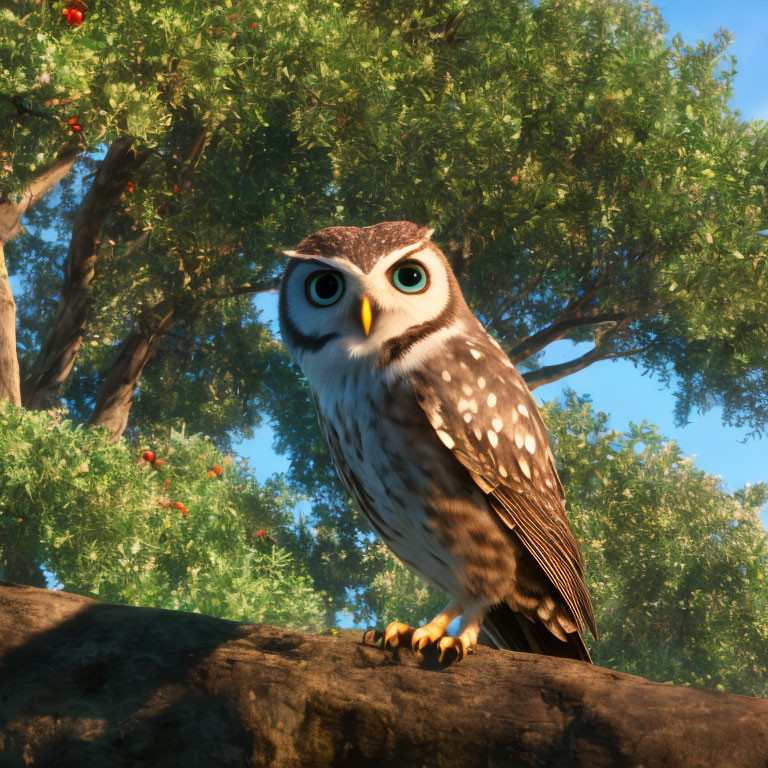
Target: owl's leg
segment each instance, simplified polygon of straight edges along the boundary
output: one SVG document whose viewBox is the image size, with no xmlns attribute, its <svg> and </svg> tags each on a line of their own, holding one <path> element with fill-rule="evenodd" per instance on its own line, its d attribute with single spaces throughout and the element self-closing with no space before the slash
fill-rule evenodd
<svg viewBox="0 0 768 768">
<path fill-rule="evenodd" d="M 463 614 L 457 637 L 444 636 L 437 642 L 438 661 L 443 664 L 449 664 L 461 661 L 477 640 L 482 623 L 489 606 L 486 602 L 480 605 L 476 604 L 468 608 Z"/>
<path fill-rule="evenodd" d="M 462 613 L 462 607 L 456 602 L 451 602 L 432 620 L 427 624 L 419 628 L 414 631 L 411 640 L 411 646 L 413 651 L 422 652 L 438 642 L 441 638 L 445 636 L 448 625 Z"/>
</svg>

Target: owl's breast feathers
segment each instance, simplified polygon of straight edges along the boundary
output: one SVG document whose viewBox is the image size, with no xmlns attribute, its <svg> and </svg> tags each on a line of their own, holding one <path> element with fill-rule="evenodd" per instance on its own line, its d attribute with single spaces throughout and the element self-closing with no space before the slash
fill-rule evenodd
<svg viewBox="0 0 768 768">
<path fill-rule="evenodd" d="M 584 580 L 581 554 L 567 522 L 563 491 L 543 423 L 537 407 L 523 379 L 494 340 L 483 331 L 468 338 L 454 338 L 446 345 L 440 357 L 411 376 L 418 401 L 438 437 L 468 471 L 476 484 L 486 494 L 493 509 L 533 556 L 564 601 L 578 624 L 589 629 L 597 637 L 592 604 Z"/>
</svg>

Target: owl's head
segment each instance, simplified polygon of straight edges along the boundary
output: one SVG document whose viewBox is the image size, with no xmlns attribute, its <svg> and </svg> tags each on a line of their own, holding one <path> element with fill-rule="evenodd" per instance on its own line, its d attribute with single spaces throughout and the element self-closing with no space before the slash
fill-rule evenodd
<svg viewBox="0 0 768 768">
<path fill-rule="evenodd" d="M 407 358 L 424 357 L 453 329 L 462 310 L 468 312 L 455 277 L 445 256 L 430 241 L 433 230 L 407 222 L 387 222 L 364 228 L 335 227 L 322 230 L 307 237 L 293 250 L 284 253 L 291 258 L 282 282 L 280 294 L 280 323 L 282 336 L 292 355 L 307 375 L 313 360 L 322 360 L 326 365 L 335 358 L 367 358 L 382 366 L 396 366 Z"/>
</svg>

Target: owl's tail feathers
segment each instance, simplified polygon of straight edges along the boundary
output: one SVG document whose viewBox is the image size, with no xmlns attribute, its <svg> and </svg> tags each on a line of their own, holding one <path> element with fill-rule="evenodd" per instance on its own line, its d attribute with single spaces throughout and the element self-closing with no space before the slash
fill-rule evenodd
<svg viewBox="0 0 768 768">
<path fill-rule="evenodd" d="M 480 639 L 482 643 L 484 634 L 492 645 L 498 648 L 521 652 L 535 653 L 557 657 L 575 659 L 593 663 L 580 631 L 568 633 L 566 642 L 559 640 L 539 621 L 533 622 L 521 614 L 513 610 L 505 603 L 500 603 L 493 606 L 487 614 L 481 632 Z"/>
</svg>

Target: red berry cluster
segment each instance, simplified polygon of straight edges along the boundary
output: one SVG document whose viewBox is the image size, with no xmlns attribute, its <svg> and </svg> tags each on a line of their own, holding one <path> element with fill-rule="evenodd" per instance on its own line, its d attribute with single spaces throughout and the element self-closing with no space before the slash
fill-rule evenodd
<svg viewBox="0 0 768 768">
<path fill-rule="evenodd" d="M 156 469 L 160 469 L 164 465 L 164 461 L 156 458 L 155 452 L 151 450 L 146 450 L 142 455 L 142 459 L 147 462 L 151 464 Z"/>
<path fill-rule="evenodd" d="M 155 469 L 159 469 L 164 465 L 164 461 L 157 459 L 155 452 L 151 450 L 147 450 L 142 453 L 142 459 L 146 462 L 152 465 Z M 174 506 L 179 510 L 185 519 L 188 515 L 188 511 L 185 505 L 181 502 L 175 502 Z M 162 507 L 167 509 L 171 507 L 171 502 L 167 499 L 159 502 Z M 166 479 L 163 484 L 166 489 L 170 484 L 170 479 Z"/>
<path fill-rule="evenodd" d="M 85 4 L 79 0 L 70 0 L 62 10 L 62 14 L 63 18 L 68 25 L 75 27 L 81 25 L 84 19 Z"/>
<path fill-rule="evenodd" d="M 79 123 L 78 119 L 74 117 L 68 119 L 68 124 L 72 132 L 75 133 L 82 133 L 82 128 Z"/>
</svg>

